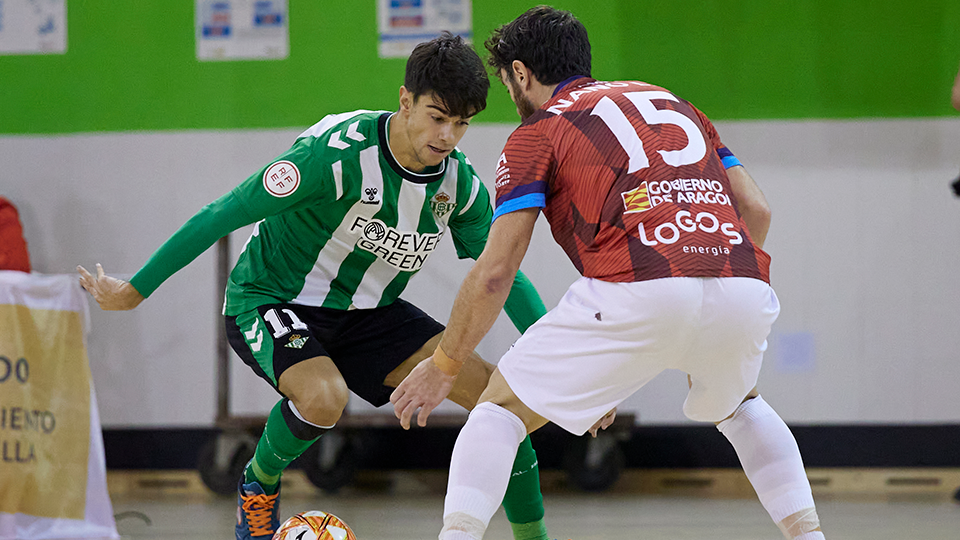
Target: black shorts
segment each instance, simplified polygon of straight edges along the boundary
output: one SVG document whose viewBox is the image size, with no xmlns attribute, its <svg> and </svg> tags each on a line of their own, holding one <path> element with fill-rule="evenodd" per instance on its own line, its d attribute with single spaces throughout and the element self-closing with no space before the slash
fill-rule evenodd
<svg viewBox="0 0 960 540">
<path fill-rule="evenodd" d="M 399 299 L 390 305 L 373 309 L 343 310 L 283 303 L 264 305 L 236 316 L 225 317 L 226 332 L 229 343 L 242 360 L 277 390 L 279 377 L 286 369 L 302 361 L 319 356 L 330 357 L 342 375 L 349 389 L 366 401 L 378 407 L 388 402 L 393 389 L 383 384 L 386 376 L 417 351 L 429 340 L 444 330 L 444 326 L 409 302 Z"/>
</svg>

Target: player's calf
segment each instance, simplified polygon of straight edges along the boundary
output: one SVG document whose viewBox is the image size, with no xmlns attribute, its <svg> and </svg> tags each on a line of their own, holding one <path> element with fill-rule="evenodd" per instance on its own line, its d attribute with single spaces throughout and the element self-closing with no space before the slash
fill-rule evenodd
<svg viewBox="0 0 960 540">
<path fill-rule="evenodd" d="M 811 491 L 796 441 L 786 424 L 760 396 L 743 402 L 731 417 L 719 423 L 718 428 L 734 446 L 746 474 L 764 507 L 788 540 L 824 540 Z"/>
</svg>

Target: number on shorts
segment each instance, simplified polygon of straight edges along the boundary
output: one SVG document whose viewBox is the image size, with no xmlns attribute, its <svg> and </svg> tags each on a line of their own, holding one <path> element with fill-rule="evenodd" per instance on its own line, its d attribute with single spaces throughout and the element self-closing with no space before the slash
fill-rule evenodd
<svg viewBox="0 0 960 540">
<path fill-rule="evenodd" d="M 272 334 L 274 338 L 279 338 L 289 333 L 291 328 L 285 325 L 281 320 L 277 309 L 269 309 L 264 315 L 264 320 L 272 327 Z M 288 309 L 282 309 L 283 313 L 290 319 L 292 325 L 292 329 L 300 330 L 308 330 L 307 325 L 300 320 L 292 310 Z"/>
</svg>

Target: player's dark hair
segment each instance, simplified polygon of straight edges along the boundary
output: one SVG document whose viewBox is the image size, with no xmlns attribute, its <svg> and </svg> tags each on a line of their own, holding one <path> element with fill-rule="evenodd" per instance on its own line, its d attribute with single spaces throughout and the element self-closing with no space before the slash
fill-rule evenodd
<svg viewBox="0 0 960 540">
<path fill-rule="evenodd" d="M 499 74 L 501 68 L 512 74 L 510 66 L 514 60 L 519 60 L 529 69 L 542 85 L 556 84 L 574 76 L 591 76 L 591 51 L 587 32 L 583 24 L 568 11 L 559 10 L 549 6 L 539 6 L 530 9 L 513 21 L 496 29 L 485 43 L 485 47 L 491 53 L 487 63 Z"/>
<path fill-rule="evenodd" d="M 404 85 L 416 98 L 430 92 L 442 103 L 451 115 L 463 117 L 472 117 L 484 109 L 490 84 L 483 62 L 475 50 L 460 37 L 444 31 L 441 35 L 430 41 L 418 44 L 407 61 Z"/>
</svg>

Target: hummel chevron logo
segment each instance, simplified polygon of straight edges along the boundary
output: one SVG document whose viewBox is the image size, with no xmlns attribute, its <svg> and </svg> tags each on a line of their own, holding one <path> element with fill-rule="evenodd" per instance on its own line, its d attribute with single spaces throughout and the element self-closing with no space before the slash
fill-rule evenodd
<svg viewBox="0 0 960 540">
<path fill-rule="evenodd" d="M 363 134 L 360 134 L 357 130 L 359 124 L 359 120 L 350 125 L 347 130 L 346 136 L 354 141 L 361 142 L 367 139 Z"/>
<path fill-rule="evenodd" d="M 259 319 L 256 319 L 250 331 L 244 332 L 244 334 L 247 340 L 250 341 L 256 338 L 256 342 L 251 343 L 250 346 L 253 352 L 259 352 L 262 346 L 263 333 L 262 330 L 258 332 Z"/>
<path fill-rule="evenodd" d="M 343 150 L 349 147 L 350 143 L 342 140 L 341 135 L 342 131 L 337 131 L 332 133 L 328 142 L 328 146 Z M 359 123 L 359 121 L 352 123 L 347 129 L 346 137 L 352 140 L 359 142 L 365 141 L 366 137 L 357 131 Z"/>
<path fill-rule="evenodd" d="M 337 131 L 332 133 L 328 142 L 328 146 L 343 150 L 349 147 L 349 143 L 345 142 L 340 139 L 341 131 Z"/>
</svg>

